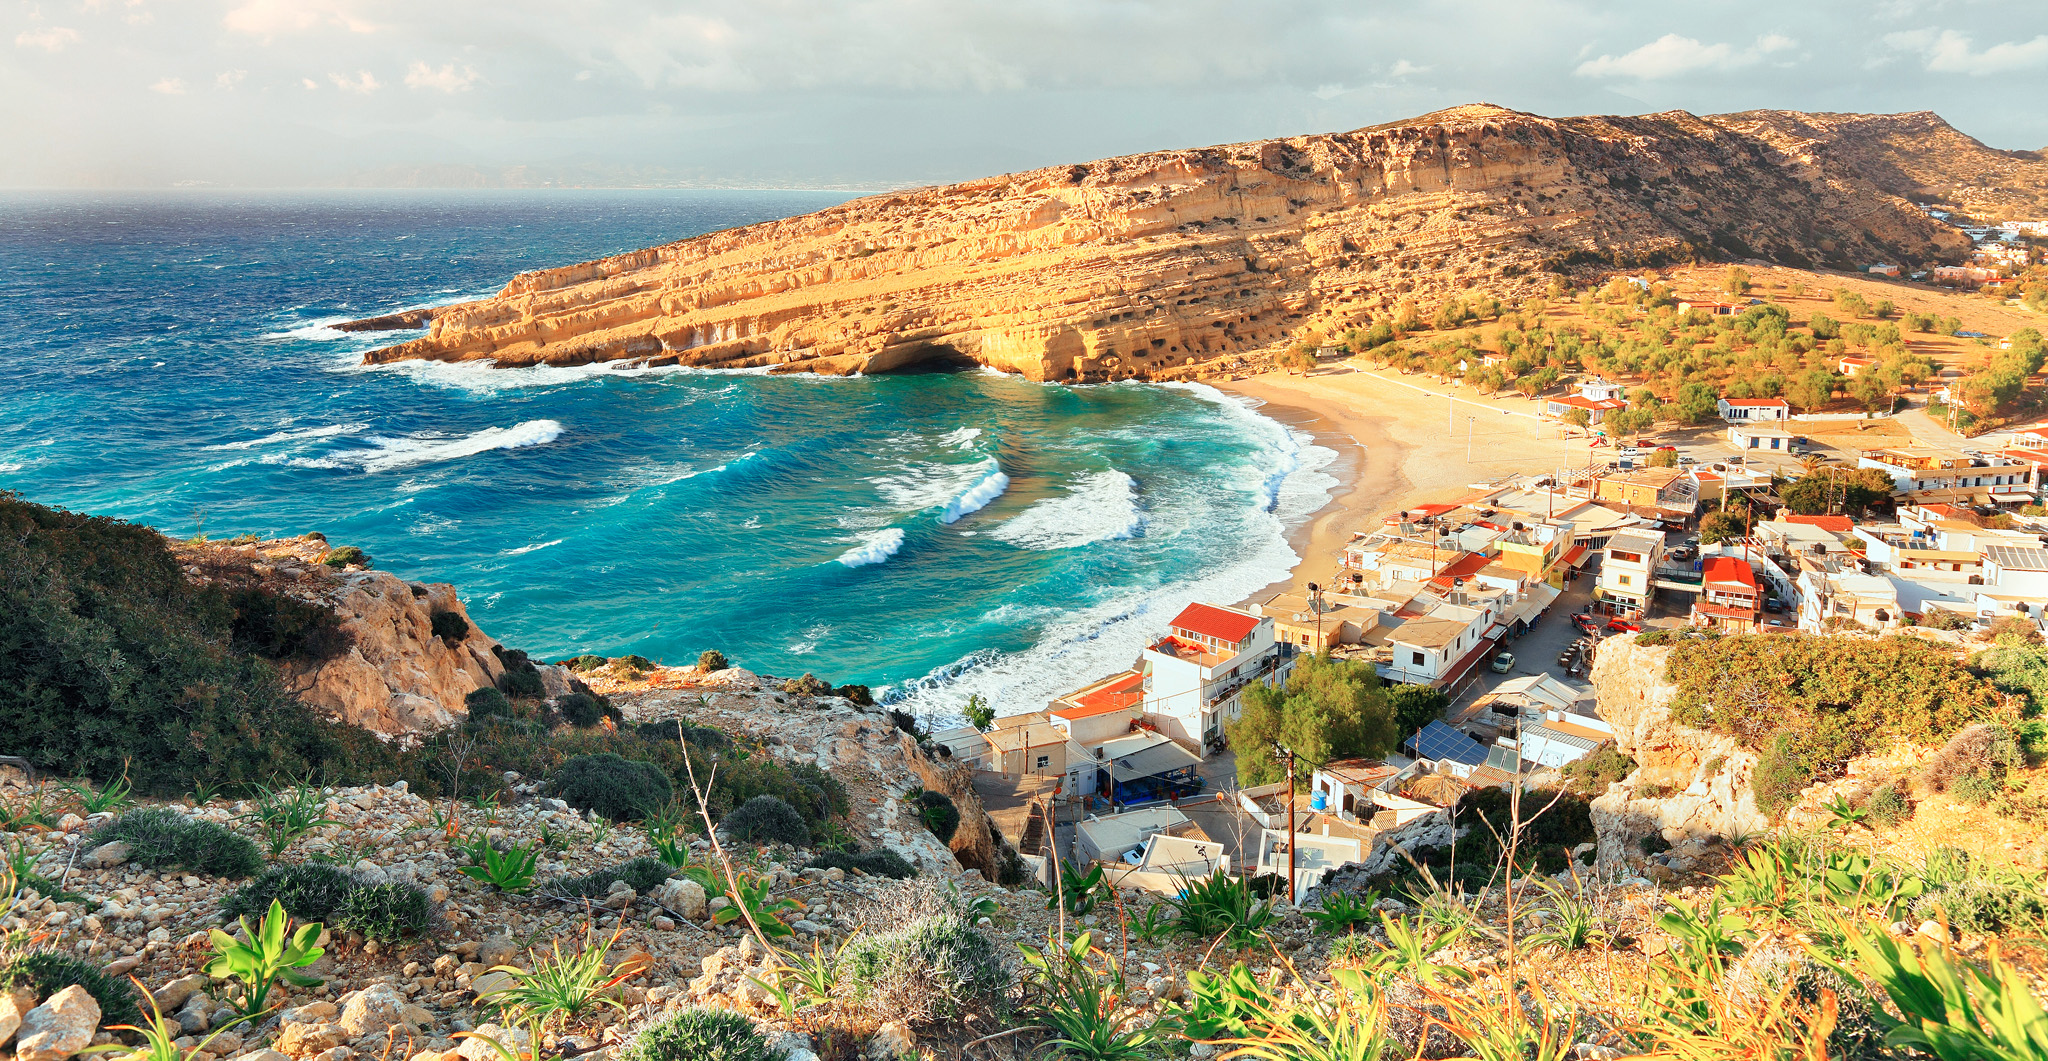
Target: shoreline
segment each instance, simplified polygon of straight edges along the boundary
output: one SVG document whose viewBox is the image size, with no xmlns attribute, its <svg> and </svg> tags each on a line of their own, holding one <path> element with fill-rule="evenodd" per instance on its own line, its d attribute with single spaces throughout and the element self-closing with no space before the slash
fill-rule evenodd
<svg viewBox="0 0 2048 1061">
<path fill-rule="evenodd" d="M 1555 427 L 1537 417 L 1538 403 L 1518 395 L 1480 396 L 1466 388 L 1450 391 L 1400 379 L 1350 363 L 1337 363 L 1300 376 L 1275 371 L 1239 380 L 1209 382 L 1219 391 L 1263 402 L 1254 411 L 1311 437 L 1340 456 L 1326 471 L 1340 479 L 1323 508 L 1287 530 L 1287 542 L 1299 558 L 1290 573 L 1236 604 L 1243 608 L 1282 592 L 1305 593 L 1310 582 L 1327 585 L 1354 533 L 1373 529 L 1385 516 L 1422 504 L 1451 502 L 1472 493 L 1476 483 L 1495 481 L 1507 475 L 1556 469 L 1568 457 Z"/>
</svg>

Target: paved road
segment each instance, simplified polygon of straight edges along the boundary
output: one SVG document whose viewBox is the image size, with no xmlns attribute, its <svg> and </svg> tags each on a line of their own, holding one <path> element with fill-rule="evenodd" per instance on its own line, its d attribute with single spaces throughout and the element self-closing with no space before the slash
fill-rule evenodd
<svg viewBox="0 0 2048 1061">
<path fill-rule="evenodd" d="M 1581 635 L 1569 619 L 1573 613 L 1589 610 L 1594 579 L 1588 574 L 1574 580 L 1554 602 L 1541 620 L 1520 638 L 1507 642 L 1503 649 L 1515 653 L 1516 663 L 1507 674 L 1495 673 L 1489 667 L 1480 671 L 1480 677 L 1468 686 L 1451 713 L 1454 724 L 1469 718 L 1474 703 L 1506 680 L 1545 672 L 1556 679 L 1566 677 L 1557 665 L 1557 656 Z"/>
</svg>

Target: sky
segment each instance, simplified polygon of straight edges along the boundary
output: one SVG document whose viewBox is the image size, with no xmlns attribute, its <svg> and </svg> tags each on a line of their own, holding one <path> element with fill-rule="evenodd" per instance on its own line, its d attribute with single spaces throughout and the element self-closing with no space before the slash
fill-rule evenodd
<svg viewBox="0 0 2048 1061">
<path fill-rule="evenodd" d="M 1964 0 L 1802 0 L 1792 3 L 1602 3 L 1555 0 L 769 0 L 0 0 L 0 188 L 689 186 L 886 188 L 953 180 L 1140 151 L 1351 129 L 1479 100 L 1550 115 L 1691 110 L 1934 111 L 1994 148 L 2042 149 L 2048 132 L 2048 4 Z"/>
</svg>

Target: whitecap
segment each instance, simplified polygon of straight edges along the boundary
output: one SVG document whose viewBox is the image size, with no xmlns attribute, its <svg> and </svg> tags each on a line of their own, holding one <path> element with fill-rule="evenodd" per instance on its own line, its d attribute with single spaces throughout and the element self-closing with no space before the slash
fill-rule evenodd
<svg viewBox="0 0 2048 1061">
<path fill-rule="evenodd" d="M 1102 541 L 1128 539 L 1139 536 L 1147 520 L 1139 506 L 1137 482 L 1126 473 L 1113 469 L 1081 476 L 1069 485 L 1069 493 L 1039 501 L 991 531 L 991 537 L 1022 548 L 1044 551 L 1075 548 Z"/>
<path fill-rule="evenodd" d="M 501 551 L 499 555 L 504 556 L 514 556 L 521 555 L 561 544 L 564 539 L 557 539 L 551 541 L 523 546 Z"/>
<path fill-rule="evenodd" d="M 975 482 L 948 502 L 937 518 L 941 524 L 951 524 L 991 503 L 1008 488 L 1009 477 L 1001 471 L 999 462 L 993 457 L 976 466 L 980 474 Z"/>
<path fill-rule="evenodd" d="M 961 450 L 969 449 L 975 440 L 982 436 L 982 428 L 961 428 L 943 435 L 940 441 L 945 444 Z"/>
<path fill-rule="evenodd" d="M 971 464 L 926 463 L 909 466 L 899 473 L 871 480 L 891 508 L 899 513 L 939 509 L 939 522 L 949 524 L 989 504 L 1006 489 L 1009 481 L 996 458 L 990 457 Z"/>
<path fill-rule="evenodd" d="M 375 448 L 338 452 L 325 457 L 290 460 L 293 465 L 315 468 L 356 468 L 370 474 L 423 464 L 449 461 L 497 450 L 517 449 L 546 444 L 560 437 L 564 429 L 558 421 L 545 419 L 522 422 L 510 428 L 487 428 L 461 437 L 415 436 L 401 438 L 367 437 Z"/>
<path fill-rule="evenodd" d="M 861 543 L 838 557 L 837 562 L 849 568 L 881 563 L 897 553 L 904 541 L 905 533 L 902 529 L 890 527 L 861 536 Z"/>
<path fill-rule="evenodd" d="M 305 440 L 355 434 L 368 428 L 368 424 L 337 424 L 316 427 L 282 430 L 259 438 L 219 444 L 205 447 L 210 450 L 241 450 Z"/>
<path fill-rule="evenodd" d="M 0 473 L 12 473 L 21 471 L 26 466 L 22 463 L 14 462 L 8 463 L 0 463 Z"/>
</svg>

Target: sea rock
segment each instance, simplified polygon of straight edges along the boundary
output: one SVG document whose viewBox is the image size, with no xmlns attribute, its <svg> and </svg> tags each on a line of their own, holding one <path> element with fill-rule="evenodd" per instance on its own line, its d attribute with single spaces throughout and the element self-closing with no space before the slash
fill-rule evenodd
<svg viewBox="0 0 2048 1061">
<path fill-rule="evenodd" d="M 82 986 L 72 985 L 58 991 L 42 1004 L 24 1015 L 18 1028 L 15 1055 L 17 1061 L 65 1061 L 90 1045 L 100 1021 L 101 1010 L 97 1002 Z"/>
</svg>

